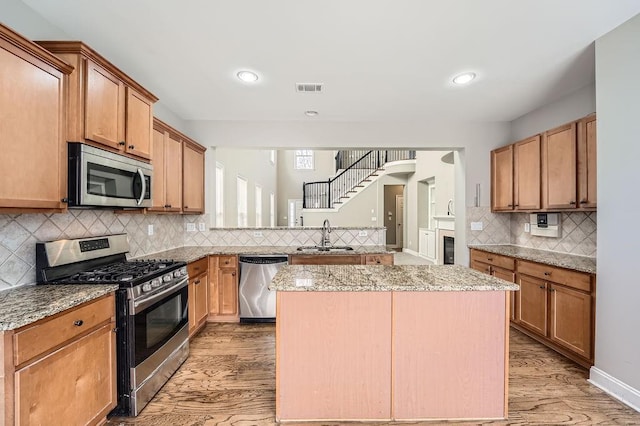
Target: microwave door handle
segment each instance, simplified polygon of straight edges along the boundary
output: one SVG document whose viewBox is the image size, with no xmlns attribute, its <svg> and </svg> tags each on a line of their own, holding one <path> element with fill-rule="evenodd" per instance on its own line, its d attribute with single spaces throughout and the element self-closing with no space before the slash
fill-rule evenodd
<svg viewBox="0 0 640 426">
<path fill-rule="evenodd" d="M 137 201 L 137 205 L 141 205 L 141 204 L 144 200 L 144 199 L 146 192 L 146 182 L 145 177 L 141 169 L 139 168 L 138 167 L 137 172 L 141 179 L 142 188 L 140 197 Z"/>
</svg>

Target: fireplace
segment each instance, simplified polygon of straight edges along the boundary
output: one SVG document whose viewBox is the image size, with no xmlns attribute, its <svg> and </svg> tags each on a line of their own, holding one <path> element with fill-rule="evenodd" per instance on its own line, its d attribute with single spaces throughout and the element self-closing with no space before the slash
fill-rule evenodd
<svg viewBox="0 0 640 426">
<path fill-rule="evenodd" d="M 454 265 L 454 237 L 450 236 L 443 236 L 443 262 L 446 266 L 447 264 Z"/>
</svg>

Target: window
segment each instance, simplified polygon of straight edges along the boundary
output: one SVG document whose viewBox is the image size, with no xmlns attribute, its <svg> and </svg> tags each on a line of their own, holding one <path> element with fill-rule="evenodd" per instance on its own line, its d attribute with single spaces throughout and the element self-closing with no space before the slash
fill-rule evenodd
<svg viewBox="0 0 640 426">
<path fill-rule="evenodd" d="M 215 227 L 224 227 L 224 168 L 222 164 L 216 162 L 215 180 L 216 178 L 215 184 L 216 192 L 215 201 L 216 199 L 215 208 Z"/>
<path fill-rule="evenodd" d="M 255 226 L 258 227 L 262 227 L 262 187 L 256 184 L 255 189 Z"/>
<path fill-rule="evenodd" d="M 314 170 L 314 155 L 312 150 L 295 150 L 295 161 L 294 168 L 298 170 Z"/>
<path fill-rule="evenodd" d="M 270 225 L 271 227 L 275 227 L 275 195 L 274 193 L 270 193 Z"/>
<path fill-rule="evenodd" d="M 248 214 L 247 191 L 247 180 L 239 175 L 237 178 L 237 227 L 248 227 Z"/>
</svg>

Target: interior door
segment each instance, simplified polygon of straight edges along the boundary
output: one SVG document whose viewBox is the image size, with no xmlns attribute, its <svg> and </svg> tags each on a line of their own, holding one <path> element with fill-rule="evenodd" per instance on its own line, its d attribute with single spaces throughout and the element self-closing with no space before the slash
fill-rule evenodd
<svg viewBox="0 0 640 426">
<path fill-rule="evenodd" d="M 290 227 L 303 226 L 303 222 L 302 213 L 303 203 L 301 199 L 288 199 L 288 226 Z"/>
<path fill-rule="evenodd" d="M 396 245 L 399 250 L 403 247 L 403 233 L 404 211 L 404 199 L 403 195 L 396 195 Z"/>
</svg>

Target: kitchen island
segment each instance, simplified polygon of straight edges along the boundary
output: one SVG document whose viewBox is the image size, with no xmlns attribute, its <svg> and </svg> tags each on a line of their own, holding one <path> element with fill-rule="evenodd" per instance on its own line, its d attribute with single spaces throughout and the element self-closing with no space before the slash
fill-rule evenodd
<svg viewBox="0 0 640 426">
<path fill-rule="evenodd" d="M 430 266 L 359 266 L 296 265 L 283 267 L 273 279 L 270 289 L 277 291 L 276 355 L 276 417 L 278 421 L 316 420 L 321 421 L 360 421 L 462 419 L 502 419 L 507 417 L 508 365 L 508 331 L 509 291 L 518 290 L 517 285 L 456 265 Z"/>
</svg>

